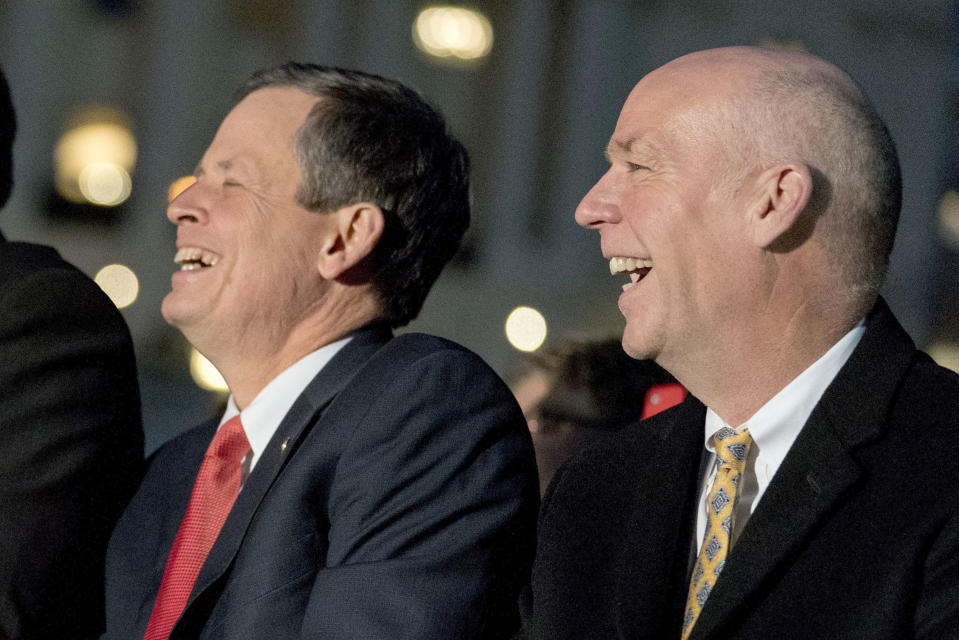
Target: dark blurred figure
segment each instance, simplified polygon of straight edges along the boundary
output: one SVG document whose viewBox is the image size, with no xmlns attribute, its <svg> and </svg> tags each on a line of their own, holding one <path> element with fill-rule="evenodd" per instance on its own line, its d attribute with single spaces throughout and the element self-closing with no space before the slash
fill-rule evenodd
<svg viewBox="0 0 959 640">
<path fill-rule="evenodd" d="M 48 247 L 8 241 L 0 234 L 0 637 L 7 639 L 79 639 L 97 637 L 103 626 L 103 566 L 107 540 L 118 515 L 133 491 L 141 473 L 143 439 L 134 355 L 129 332 L 116 308 L 98 286 Z M 16 128 L 14 111 L 7 83 L 0 71 L 0 206 L 6 203 L 12 188 L 12 145 Z"/>
<path fill-rule="evenodd" d="M 592 441 L 606 436 L 635 421 L 673 406 L 684 398 L 685 392 L 665 370 L 649 360 L 635 360 L 624 352 L 619 339 L 586 342 L 567 342 L 531 354 L 519 364 L 510 385 L 526 418 L 536 452 L 541 494 L 545 491 L 556 470 L 572 454 Z"/>
</svg>

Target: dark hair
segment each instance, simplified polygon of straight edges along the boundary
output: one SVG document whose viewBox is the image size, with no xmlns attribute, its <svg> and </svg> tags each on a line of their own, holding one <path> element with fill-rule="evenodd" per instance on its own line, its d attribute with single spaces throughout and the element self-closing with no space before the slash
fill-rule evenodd
<svg viewBox="0 0 959 640">
<path fill-rule="evenodd" d="M 9 87 L 1 69 L 0 71 L 0 208 L 4 205 L 8 199 L 12 190 L 13 182 L 13 156 L 12 151 L 16 128 L 16 118 Z"/>
<path fill-rule="evenodd" d="M 457 250 L 469 223 L 469 162 L 466 150 L 448 131 L 443 117 L 413 90 L 396 81 L 357 71 L 292 62 L 255 73 L 236 93 L 239 100 L 260 88 L 289 85 L 319 98 L 296 135 L 296 151 L 303 178 L 296 198 L 303 207 L 319 212 L 329 212 L 356 202 L 369 201 L 380 207 L 386 220 L 383 235 L 370 256 L 373 286 L 379 296 L 385 317 L 394 327 L 403 326 L 416 317 L 433 283 Z"/>
<path fill-rule="evenodd" d="M 619 339 L 611 339 L 583 342 L 565 342 L 530 354 L 509 378 L 514 385 L 524 377 L 542 371 L 552 379 L 549 392 L 538 405 L 538 414 L 546 422 L 568 422 L 591 429 L 617 430 L 640 419 L 643 409 L 646 392 L 654 385 L 674 383 L 675 379 L 652 360 L 636 360 L 626 354 Z"/>
</svg>

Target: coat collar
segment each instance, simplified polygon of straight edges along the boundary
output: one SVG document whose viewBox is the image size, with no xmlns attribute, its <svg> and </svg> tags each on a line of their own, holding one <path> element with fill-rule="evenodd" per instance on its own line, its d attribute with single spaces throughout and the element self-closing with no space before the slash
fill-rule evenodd
<svg viewBox="0 0 959 640">
<path fill-rule="evenodd" d="M 622 637 L 635 637 L 638 629 L 648 630 L 641 637 L 678 637 L 685 599 L 694 524 L 695 505 L 704 450 L 701 429 L 705 416 L 705 405 L 689 395 L 680 405 L 649 418 L 633 429 L 633 442 L 627 447 L 631 456 L 640 456 L 643 461 L 643 475 L 651 481 L 633 482 L 633 513 L 623 537 L 627 542 L 622 547 L 616 591 L 618 617 L 615 623 Z"/>
<path fill-rule="evenodd" d="M 384 324 L 374 323 L 355 330 L 352 339 L 336 354 L 310 383 L 281 422 L 239 495 L 198 577 L 186 609 L 225 573 L 234 559 L 248 527 L 259 505 L 287 462 L 296 450 L 303 437 L 317 421 L 322 412 L 362 365 L 379 349 L 393 337 L 390 328 Z"/>
<path fill-rule="evenodd" d="M 913 361 L 915 350 L 913 342 L 894 318 L 884 301 L 879 300 L 867 320 L 867 330 L 855 351 L 825 392 L 775 475 L 727 561 L 721 578 L 712 592 L 690 636 L 690 640 L 712 637 L 728 622 L 741 616 L 763 592 L 774 574 L 784 569 L 837 505 L 843 501 L 860 477 L 861 469 L 855 457 L 855 450 L 882 435 L 889 405 L 902 378 Z"/>
</svg>

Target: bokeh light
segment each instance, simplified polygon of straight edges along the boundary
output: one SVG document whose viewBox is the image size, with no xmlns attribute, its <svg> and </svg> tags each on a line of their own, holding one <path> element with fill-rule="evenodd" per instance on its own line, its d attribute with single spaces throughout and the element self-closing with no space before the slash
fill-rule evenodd
<svg viewBox="0 0 959 640">
<path fill-rule="evenodd" d="M 412 30 L 414 42 L 419 49 L 432 56 L 443 59 L 474 60 L 484 57 L 489 54 L 493 44 L 493 30 L 489 21 L 483 14 L 471 9 L 451 6 L 433 6 L 421 11 L 415 21 Z"/>
<path fill-rule="evenodd" d="M 940 202 L 938 211 L 939 225 L 940 233 L 945 240 L 955 247 L 959 247 L 959 194 L 954 190 L 949 190 L 944 195 Z"/>
<path fill-rule="evenodd" d="M 130 174 L 135 164 L 137 155 L 137 144 L 124 115 L 116 110 L 105 108 L 93 108 L 78 113 L 72 120 L 71 125 L 58 142 L 54 150 L 55 182 L 57 190 L 64 198 L 77 203 L 90 203 L 102 206 L 115 206 L 125 201 L 129 196 L 132 188 Z"/>
<path fill-rule="evenodd" d="M 171 202 L 184 191 L 196 182 L 196 178 L 191 175 L 183 176 L 173 181 L 168 188 L 168 203 Z"/>
<path fill-rule="evenodd" d="M 132 183 L 129 174 L 119 165 L 108 162 L 94 162 L 85 166 L 81 171 L 78 178 L 79 190 L 86 200 L 94 204 L 106 206 L 115 206 L 127 200 L 132 190 Z"/>
<path fill-rule="evenodd" d="M 202 388 L 210 391 L 223 392 L 228 392 L 229 389 L 223 377 L 210 361 L 195 349 L 191 349 L 190 362 L 190 373 L 195 383 Z"/>
<path fill-rule="evenodd" d="M 545 340 L 547 333 L 547 326 L 544 316 L 538 311 L 529 307 L 522 306 L 513 310 L 507 318 L 505 327 L 506 335 L 511 345 L 520 351 L 531 352 L 539 348 Z"/>
<path fill-rule="evenodd" d="M 119 309 L 128 307 L 136 301 L 139 291 L 139 282 L 137 276 L 129 267 L 119 264 L 111 264 L 104 267 L 95 275 L 94 280 Z"/>
<path fill-rule="evenodd" d="M 932 344 L 926 351 L 939 365 L 959 373 L 959 343 L 942 341 Z"/>
</svg>

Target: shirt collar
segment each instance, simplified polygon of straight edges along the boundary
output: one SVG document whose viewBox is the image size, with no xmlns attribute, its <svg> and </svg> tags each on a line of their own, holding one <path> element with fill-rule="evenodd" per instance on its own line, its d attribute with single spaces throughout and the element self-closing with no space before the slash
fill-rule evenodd
<svg viewBox="0 0 959 640">
<path fill-rule="evenodd" d="M 743 424 L 734 427 L 738 429 L 748 429 L 759 452 L 776 469 L 779 465 L 827 388 L 851 355 L 865 331 L 865 320 L 861 321 L 846 334 L 821 357 L 790 382 Z M 711 409 L 707 409 L 705 424 L 705 436 L 706 448 L 712 453 L 716 453 L 709 443 L 712 435 L 725 426 L 729 426 Z"/>
<path fill-rule="evenodd" d="M 239 413 L 252 453 L 249 463 L 251 469 L 265 449 L 280 423 L 294 403 L 309 383 L 343 346 L 351 340 L 353 336 L 348 336 L 337 341 L 324 346 L 303 357 L 281 373 L 264 387 L 244 410 L 239 412 L 232 393 L 228 400 L 226 409 L 220 422 L 220 426 Z"/>
</svg>

